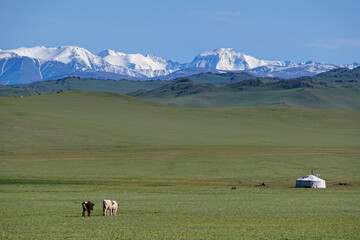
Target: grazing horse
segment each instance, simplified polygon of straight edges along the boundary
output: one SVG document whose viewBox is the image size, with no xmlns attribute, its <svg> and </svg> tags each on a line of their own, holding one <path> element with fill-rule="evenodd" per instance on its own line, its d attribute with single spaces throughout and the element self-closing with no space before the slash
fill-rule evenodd
<svg viewBox="0 0 360 240">
<path fill-rule="evenodd" d="M 103 203 L 103 216 L 107 216 L 109 212 L 109 215 L 114 216 L 115 216 L 118 209 L 118 205 L 119 206 L 117 202 L 113 200 L 104 200 Z"/>
<path fill-rule="evenodd" d="M 90 201 L 86 201 L 82 203 L 83 210 L 82 215 L 82 217 L 85 217 L 85 211 L 89 212 L 88 213 L 89 218 L 90 216 L 90 211 L 93 210 L 93 206 L 96 205 Z"/>
<path fill-rule="evenodd" d="M 111 211 L 113 216 L 117 216 L 116 215 L 118 208 L 119 205 L 118 204 L 116 201 L 112 200 L 112 211 Z"/>
</svg>

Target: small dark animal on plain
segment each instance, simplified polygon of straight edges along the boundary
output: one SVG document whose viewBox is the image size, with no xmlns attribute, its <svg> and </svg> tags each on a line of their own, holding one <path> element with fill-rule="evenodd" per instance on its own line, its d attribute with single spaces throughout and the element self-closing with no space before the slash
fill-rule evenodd
<svg viewBox="0 0 360 240">
<path fill-rule="evenodd" d="M 86 201 L 82 203 L 83 210 L 82 215 L 82 217 L 85 217 L 85 212 L 87 211 L 88 213 L 89 218 L 90 216 L 90 211 L 93 210 L 93 206 L 96 205 L 90 201 Z"/>
<path fill-rule="evenodd" d="M 235 187 L 230 188 L 233 190 L 237 188 Z"/>
<path fill-rule="evenodd" d="M 351 185 L 349 183 L 345 182 L 339 182 L 338 185 L 346 185 L 344 186 Z"/>
</svg>

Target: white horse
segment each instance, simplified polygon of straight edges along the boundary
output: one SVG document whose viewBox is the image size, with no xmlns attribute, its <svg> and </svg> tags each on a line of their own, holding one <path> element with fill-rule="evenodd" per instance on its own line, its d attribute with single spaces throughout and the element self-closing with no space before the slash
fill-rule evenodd
<svg viewBox="0 0 360 240">
<path fill-rule="evenodd" d="M 118 205 L 119 206 L 117 202 L 113 200 L 104 200 L 103 203 L 103 216 L 109 216 L 107 215 L 115 216 L 118 209 Z"/>
</svg>

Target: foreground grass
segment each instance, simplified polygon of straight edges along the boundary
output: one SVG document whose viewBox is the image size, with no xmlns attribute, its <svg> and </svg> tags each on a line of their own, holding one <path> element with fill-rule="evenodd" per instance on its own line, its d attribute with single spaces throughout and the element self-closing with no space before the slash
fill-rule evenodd
<svg viewBox="0 0 360 240">
<path fill-rule="evenodd" d="M 180 109 L 146 102 L 114 94 L 75 92 L 67 92 L 62 94 L 45 95 L 19 99 L 0 98 L 0 227 L 0 239 L 357 239 L 360 234 L 360 145 L 360 112 L 354 111 L 320 110 L 285 108 Z M 328 189 L 293 189 L 295 179 L 309 173 L 312 168 L 327 181 Z M 104 198 L 117 200 L 121 206 L 117 217 L 102 217 L 101 203 Z M 81 202 L 87 200 L 95 202 L 95 209 L 91 218 L 81 218 Z M 256 187 L 260 182 L 267 182 L 267 188 Z M 337 182 L 347 182 L 346 186 L 339 186 Z"/>
<path fill-rule="evenodd" d="M 360 186 L 358 156 L 327 155 L 223 156 L 200 158 L 187 154 L 176 155 L 170 150 L 156 153 L 159 158 L 138 155 L 127 158 L 119 154 L 117 159 L 112 159 L 113 153 L 102 158 L 80 155 L 68 160 L 44 159 L 8 160 L 0 162 L 0 220 L 2 239 L 9 239 L 357 239 L 360 233 Z M 328 189 L 294 189 L 295 179 L 307 173 L 309 164 L 320 170 L 328 184 Z M 102 199 L 114 199 L 121 203 L 117 217 L 102 217 Z M 95 202 L 95 210 L 90 218 L 81 218 L 81 202 L 87 200 Z M 257 187 L 260 181 L 267 182 L 267 188 Z M 337 182 L 348 182 L 349 186 L 338 186 Z"/>
<path fill-rule="evenodd" d="M 117 185 L 76 185 L 30 184 L 20 185 L 2 185 L 0 199 L 2 239 L 357 239 L 360 233 L 359 227 L 360 221 L 359 190 L 330 188 L 325 190 L 299 189 L 289 188 L 281 189 L 247 188 L 234 190 L 226 189 L 154 187 L 127 187 L 121 184 Z M 117 199 L 120 204 L 120 209 L 116 217 L 102 217 L 101 204 L 103 198 Z M 92 218 L 81 218 L 81 202 L 85 199 L 90 199 L 96 203 Z M 12 207 L 21 204 L 21 208 Z"/>
</svg>

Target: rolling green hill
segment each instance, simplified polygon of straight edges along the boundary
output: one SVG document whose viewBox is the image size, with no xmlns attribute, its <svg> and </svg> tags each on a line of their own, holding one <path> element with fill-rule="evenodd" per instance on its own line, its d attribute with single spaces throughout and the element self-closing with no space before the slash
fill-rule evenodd
<svg viewBox="0 0 360 240">
<path fill-rule="evenodd" d="M 344 68 L 335 69 L 327 72 L 322 73 L 312 77 L 312 79 L 316 81 L 333 82 L 356 82 L 360 80 L 360 67 L 351 70 Z"/>
<path fill-rule="evenodd" d="M 152 147 L 183 146 L 255 146 L 287 148 L 309 148 L 339 146 L 354 147 L 358 145 L 358 134 L 353 131 L 359 127 L 359 112 L 355 111 L 315 110 L 309 109 L 278 107 L 268 108 L 264 107 L 250 108 L 204 109 L 181 109 L 145 101 L 119 94 L 75 91 L 64 91 L 66 92 L 19 98 L 0 98 L 1 113 L 1 150 L 2 154 L 21 152 L 82 150 L 87 151 L 102 149 L 119 149 Z M 329 139 L 329 135 L 337 133 L 336 139 Z M 311 135 L 312 141 L 307 140 Z"/>
<path fill-rule="evenodd" d="M 154 89 L 160 87 L 169 83 L 170 81 L 157 80 L 145 81 L 123 80 L 110 80 L 88 79 L 81 79 L 77 77 L 69 77 L 62 79 L 36 82 L 28 84 L 23 84 L 6 86 L 0 85 L 0 96 L 5 96 L 9 97 L 13 96 L 17 97 L 22 96 L 34 95 L 44 93 L 50 93 L 57 92 L 63 90 L 81 90 L 90 91 L 109 92 L 120 93 L 124 94 L 135 91 L 140 89 L 149 90 Z"/>
<path fill-rule="evenodd" d="M 132 92 L 156 89 L 174 81 L 164 80 L 136 81 L 132 80 L 103 80 L 90 78 L 88 79 L 82 79 L 78 77 L 66 77 L 66 78 L 55 80 L 41 81 L 28 84 L 21 84 L 6 86 L 0 84 L 0 96 L 11 97 L 16 97 L 34 95 L 45 93 L 50 93 L 67 90 L 83 90 L 88 91 L 109 92 L 125 94 Z M 198 83 L 230 83 L 254 78 L 254 76 L 244 72 L 239 73 L 233 73 L 219 74 L 207 73 L 190 76 L 189 78 Z"/>
<path fill-rule="evenodd" d="M 198 74 L 186 77 L 186 79 L 189 79 L 197 83 L 230 83 L 242 81 L 256 78 L 256 77 L 248 73 L 244 72 L 237 72 L 232 73 L 226 73 L 222 74 L 214 73 L 206 73 Z M 178 78 L 180 79 L 175 79 L 175 81 L 181 80 L 183 78 Z M 277 77 L 270 80 L 276 81 Z M 269 79 L 271 78 L 267 78 L 265 79 Z"/>
<path fill-rule="evenodd" d="M 129 93 L 129 95 L 145 99 L 156 102 L 182 107 L 193 107 L 197 108 L 212 107 L 258 106 L 289 106 L 313 108 L 347 109 L 360 110 L 360 82 L 352 82 L 351 86 L 340 83 L 327 83 L 314 81 L 310 78 L 305 78 L 289 80 L 283 80 L 267 83 L 257 77 L 257 79 L 245 80 L 241 82 L 224 85 L 199 84 L 194 82 L 189 79 L 183 79 L 177 82 L 166 85 L 157 89 L 146 91 L 140 91 Z"/>
<path fill-rule="evenodd" d="M 245 75 L 241 80 L 234 83 L 229 83 L 234 76 L 241 76 L 237 74 L 203 74 L 181 79 L 177 82 L 166 85 L 156 89 L 146 91 L 142 90 L 129 93 L 129 95 L 161 103 L 182 107 L 224 107 L 247 106 L 289 106 L 315 108 L 347 109 L 360 110 L 360 67 L 352 70 L 344 69 L 338 69 L 323 73 L 313 77 L 304 77 L 296 79 L 285 80 L 274 78 L 253 78 L 247 79 Z M 200 84 L 204 82 L 216 82 L 212 79 L 221 79 L 217 81 L 218 84 Z"/>
</svg>

